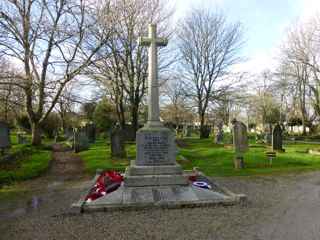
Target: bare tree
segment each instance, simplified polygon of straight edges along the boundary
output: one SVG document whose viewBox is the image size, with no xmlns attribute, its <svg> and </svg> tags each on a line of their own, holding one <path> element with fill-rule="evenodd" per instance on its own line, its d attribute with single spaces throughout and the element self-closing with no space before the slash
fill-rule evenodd
<svg viewBox="0 0 320 240">
<path fill-rule="evenodd" d="M 165 120 L 170 122 L 178 126 L 182 124 L 188 124 L 193 123 L 194 118 L 194 114 L 192 110 L 193 110 L 188 103 L 185 93 L 183 89 L 183 85 L 182 80 L 174 76 L 172 79 L 166 82 L 163 86 L 164 100 L 165 104 L 164 108 L 161 113 Z"/>
<path fill-rule="evenodd" d="M 146 83 L 147 75 L 147 49 L 137 44 L 137 37 L 147 35 L 147 24 L 154 22 L 158 24 L 158 33 L 166 37 L 170 34 L 169 22 L 172 12 L 168 6 L 168 1 L 152 0 L 134 0 L 130 1 L 120 0 L 113 0 L 108 7 L 108 12 L 104 18 L 104 22 L 110 23 L 110 31 L 113 35 L 102 53 L 102 60 L 96 63 L 94 68 L 91 73 L 94 78 L 103 83 L 107 95 L 113 102 L 117 106 L 116 110 L 120 126 L 124 127 L 126 120 L 125 112 L 130 112 L 130 120 L 133 128 L 137 131 L 138 127 L 139 111 L 142 101 L 143 102 L 147 87 Z M 161 68 L 165 67 L 170 61 L 159 61 L 162 62 Z M 160 54 L 164 54 L 165 49 L 161 49 Z"/>
<path fill-rule="evenodd" d="M 22 101 L 23 103 L 24 96 L 20 89 L 13 84 L 15 80 L 14 78 L 7 78 L 13 75 L 15 71 L 9 63 L 4 58 L 0 58 L 0 82 L 2 78 L 3 79 L 8 79 L 6 80 L 8 84 L 0 84 L 0 110 L 1 116 L 0 118 L 6 122 L 12 121 L 16 115 L 17 116 L 23 109 L 23 106 Z"/>
<path fill-rule="evenodd" d="M 20 73 L 13 76 L 16 80 L 12 84 L 22 90 L 25 96 L 25 106 L 32 128 L 32 144 L 37 145 L 41 143 L 40 126 L 46 119 L 55 106 L 66 85 L 78 75 L 95 60 L 96 54 L 106 41 L 107 35 L 103 28 L 97 29 L 99 26 L 97 19 L 101 14 L 90 7 L 88 1 L 79 0 L 5 0 L 1 3 L 0 12 L 0 54 L 5 56 L 12 62 L 20 64 L 21 68 Z M 0 84 L 8 84 L 8 80 L 2 79 Z M 101 34 L 92 34 L 97 31 Z"/>
<path fill-rule="evenodd" d="M 293 103 L 298 103 L 297 106 L 299 107 L 303 128 L 303 134 L 306 134 L 306 126 L 311 127 L 314 115 L 310 113 L 310 107 L 313 106 L 314 111 L 319 117 L 320 101 L 319 93 L 320 95 L 320 72 L 318 66 L 320 60 L 319 49 L 319 42 L 316 41 L 316 27 L 312 24 L 299 22 L 292 25 L 287 34 L 287 38 L 284 43 L 281 49 L 281 59 L 280 63 L 281 67 L 281 76 L 287 76 L 281 80 L 283 81 L 288 79 L 292 89 L 291 94 L 293 98 Z"/>
<path fill-rule="evenodd" d="M 183 70 L 186 80 L 185 86 L 187 95 L 193 99 L 197 106 L 197 110 L 200 122 L 200 138 L 204 137 L 206 129 L 205 126 L 205 116 L 210 102 L 217 96 L 221 97 L 221 91 L 225 92 L 227 87 L 230 83 L 226 84 L 226 77 L 230 71 L 230 67 L 239 62 L 240 58 L 238 57 L 239 51 L 243 43 L 241 25 L 238 23 L 232 24 L 228 24 L 226 18 L 222 13 L 216 12 L 209 12 L 203 9 L 194 9 L 179 23 L 178 30 L 178 46 L 181 54 Z"/>
<path fill-rule="evenodd" d="M 63 91 L 57 102 L 55 107 L 56 111 L 59 115 L 61 120 L 62 129 L 65 134 L 67 129 L 67 128 L 73 126 L 69 123 L 71 122 L 70 118 L 74 110 L 76 104 L 80 104 L 82 102 L 77 95 L 76 95 L 72 84 L 68 84 L 63 90 Z"/>
</svg>

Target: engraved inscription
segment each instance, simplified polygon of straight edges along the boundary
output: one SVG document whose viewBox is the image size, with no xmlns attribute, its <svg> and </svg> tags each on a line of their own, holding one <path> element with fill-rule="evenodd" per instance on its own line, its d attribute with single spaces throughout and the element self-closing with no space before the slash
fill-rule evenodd
<svg viewBox="0 0 320 240">
<path fill-rule="evenodd" d="M 169 139 L 168 135 L 145 134 L 144 137 L 143 154 L 144 154 L 143 158 L 147 161 L 144 163 L 151 164 L 159 164 L 167 162 L 169 151 Z"/>
</svg>

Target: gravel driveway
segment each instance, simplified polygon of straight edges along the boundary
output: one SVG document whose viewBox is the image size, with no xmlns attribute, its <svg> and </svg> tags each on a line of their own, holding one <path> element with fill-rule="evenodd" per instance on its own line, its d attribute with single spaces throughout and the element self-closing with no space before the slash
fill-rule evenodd
<svg viewBox="0 0 320 240">
<path fill-rule="evenodd" d="M 310 172 L 302 174 L 272 177 L 254 177 L 220 178 L 214 179 L 236 193 L 244 193 L 248 195 L 249 200 L 246 204 L 239 206 L 181 209 L 173 209 L 169 210 L 161 209 L 130 211 L 105 212 L 85 214 L 76 213 L 70 210 L 70 205 L 79 199 L 81 192 L 88 188 L 88 178 L 80 178 L 76 180 L 69 180 L 73 178 L 61 178 L 56 174 L 47 176 L 23 183 L 22 187 L 29 190 L 13 198 L 0 198 L 0 239 L 8 240 L 23 239 L 83 239 L 87 240 L 102 239 L 140 239 L 200 239 L 271 240 L 307 240 L 320 239 L 320 172 Z"/>
<path fill-rule="evenodd" d="M 25 183 L 33 187 L 38 185 L 40 180 L 45 189 L 32 190 L 19 199 L 1 202 L 0 213 L 0 239 L 112 239 L 238 239 L 255 240 L 262 239 L 301 240 L 305 239 L 309 240 L 320 239 L 320 203 L 319 198 L 320 172 L 314 172 L 296 175 L 272 177 L 220 178 L 216 180 L 234 192 L 245 193 L 249 196 L 249 202 L 241 206 L 184 209 L 164 210 L 150 210 L 107 212 L 84 214 L 73 213 L 69 208 L 70 204 L 78 199 L 81 193 L 88 185 L 88 181 L 83 180 L 58 182 L 52 182 L 52 178 L 44 178 Z"/>
</svg>

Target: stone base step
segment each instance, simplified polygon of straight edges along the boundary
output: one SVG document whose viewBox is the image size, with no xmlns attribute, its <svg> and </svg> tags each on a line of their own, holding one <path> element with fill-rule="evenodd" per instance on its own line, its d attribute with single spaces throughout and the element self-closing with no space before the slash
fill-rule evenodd
<svg viewBox="0 0 320 240">
<path fill-rule="evenodd" d="M 137 176 L 125 175 L 124 182 L 124 186 L 129 187 L 137 187 L 156 186 L 160 186 L 181 185 L 188 185 L 189 183 L 186 175 L 180 174 L 173 174 L 171 175 L 145 175 Z"/>
<path fill-rule="evenodd" d="M 223 205 L 230 205 L 238 203 L 246 199 L 246 195 L 228 195 L 188 185 L 188 186 L 143 187 L 129 187 L 121 186 L 118 190 L 89 203 L 80 202 L 73 204 L 73 207 L 81 209 L 82 212 L 95 211 L 108 211 L 114 209 L 116 210 L 145 208 L 156 207 L 172 208 L 189 207 L 208 206 L 220 204 Z"/>
<path fill-rule="evenodd" d="M 183 170 L 181 166 L 177 164 L 168 165 L 154 166 L 139 166 L 135 164 L 135 161 L 131 161 L 131 165 L 126 170 L 126 175 L 134 176 L 141 175 L 169 175 L 173 174 L 174 175 L 183 174 Z"/>
</svg>

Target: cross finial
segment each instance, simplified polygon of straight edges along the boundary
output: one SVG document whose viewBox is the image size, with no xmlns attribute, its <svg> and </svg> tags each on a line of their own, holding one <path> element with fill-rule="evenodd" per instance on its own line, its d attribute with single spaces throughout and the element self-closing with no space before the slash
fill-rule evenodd
<svg viewBox="0 0 320 240">
<path fill-rule="evenodd" d="M 157 35 L 157 28 L 156 24 L 149 24 L 149 26 L 148 37 L 139 37 L 138 42 L 139 45 L 144 46 L 149 46 L 153 43 L 157 46 L 166 46 L 168 42 L 168 40 L 164 38 L 158 38 Z"/>
</svg>

